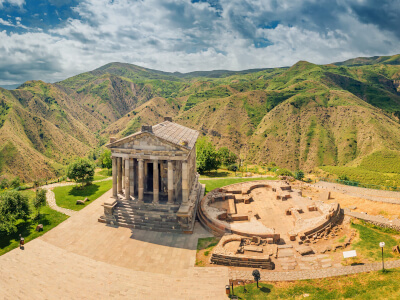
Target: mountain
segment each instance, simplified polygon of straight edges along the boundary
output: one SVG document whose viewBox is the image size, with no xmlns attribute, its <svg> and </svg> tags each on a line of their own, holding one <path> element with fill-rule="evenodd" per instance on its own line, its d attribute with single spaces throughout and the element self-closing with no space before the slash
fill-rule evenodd
<svg viewBox="0 0 400 300">
<path fill-rule="evenodd" d="M 137 132 L 142 124 L 154 124 L 163 120 L 163 116 L 172 116 L 175 122 L 197 129 L 204 135 L 208 135 L 217 147 L 226 146 L 249 162 L 266 163 L 275 163 L 279 166 L 310 171 L 315 167 L 327 165 L 350 166 L 366 165 L 382 151 L 390 151 L 391 155 L 400 156 L 400 54 L 388 57 L 358 58 L 337 64 L 317 65 L 302 60 L 289 68 L 259 69 L 240 71 L 218 71 L 182 73 L 169 73 L 122 63 L 111 63 L 92 71 L 81 74 L 53 84 L 30 80 L 12 91 L 0 89 L 0 173 L 7 177 L 18 176 L 30 180 L 40 177 L 53 177 L 62 172 L 62 168 L 76 156 L 83 156 L 104 144 L 110 136 L 122 137 Z"/>
</svg>

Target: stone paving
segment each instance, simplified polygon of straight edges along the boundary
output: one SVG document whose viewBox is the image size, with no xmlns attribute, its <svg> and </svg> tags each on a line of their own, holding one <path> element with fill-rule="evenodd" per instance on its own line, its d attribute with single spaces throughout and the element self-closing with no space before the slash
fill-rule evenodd
<svg viewBox="0 0 400 300">
<path fill-rule="evenodd" d="M 196 247 L 198 238 L 211 235 L 201 227 L 196 225 L 194 235 L 162 233 L 111 227 L 98 222 L 97 218 L 101 213 L 103 200 L 111 196 L 111 190 L 42 236 L 26 244 L 24 250 L 15 249 L 0 257 L 0 294 L 6 299 L 20 298 L 37 299 L 150 299 L 226 299 L 224 287 L 229 281 L 227 267 L 203 268 L 195 268 Z"/>
<path fill-rule="evenodd" d="M 230 279 L 252 280 L 252 269 L 246 269 L 222 267 L 194 267 L 195 262 L 197 238 L 210 236 L 207 232 L 197 224 L 193 235 L 172 234 L 117 228 L 97 222 L 98 215 L 103 211 L 101 204 L 111 195 L 109 191 L 59 225 L 40 237 L 26 244 L 24 250 L 15 249 L 0 257 L 0 294 L 5 299 L 23 298 L 34 299 L 158 299 L 226 299 L 224 288 Z M 337 276 L 380 270 L 382 266 L 380 262 L 354 266 L 341 266 L 333 264 L 329 257 L 325 255 L 306 256 L 295 261 L 290 256 L 278 258 L 278 263 L 287 266 L 287 272 L 261 270 L 261 281 L 289 281 Z M 400 260 L 385 262 L 385 268 L 400 268 Z M 290 271 L 293 264 L 297 264 L 300 271 Z"/>
</svg>

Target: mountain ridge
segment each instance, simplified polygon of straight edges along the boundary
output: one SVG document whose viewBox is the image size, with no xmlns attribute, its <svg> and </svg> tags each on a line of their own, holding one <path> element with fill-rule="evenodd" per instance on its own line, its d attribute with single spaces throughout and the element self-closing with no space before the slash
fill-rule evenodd
<svg viewBox="0 0 400 300">
<path fill-rule="evenodd" d="M 97 152 L 110 136 L 123 137 L 138 131 L 142 124 L 151 125 L 162 121 L 164 116 L 172 116 L 175 122 L 198 130 L 204 135 L 208 135 L 217 147 L 226 146 L 245 160 L 256 163 L 275 163 L 279 166 L 310 171 L 315 167 L 325 165 L 356 166 L 376 152 L 389 150 L 400 155 L 400 123 L 400 76 L 399 55 L 388 57 L 350 60 L 341 64 L 318 65 L 302 60 L 290 67 L 256 69 L 240 71 L 215 70 L 184 73 L 172 73 L 154 70 L 124 63 L 110 63 L 89 72 L 82 73 L 53 84 L 37 81 L 27 81 L 14 90 L 0 89 L 0 176 L 19 176 L 29 181 L 43 176 L 47 178 L 61 175 L 63 167 L 75 157 Z"/>
</svg>

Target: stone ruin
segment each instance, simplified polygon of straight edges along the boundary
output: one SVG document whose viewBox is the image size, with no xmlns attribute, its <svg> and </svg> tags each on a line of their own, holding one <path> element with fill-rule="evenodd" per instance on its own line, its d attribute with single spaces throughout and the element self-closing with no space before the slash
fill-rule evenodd
<svg viewBox="0 0 400 300">
<path fill-rule="evenodd" d="M 213 251 L 210 260 L 211 263 L 215 264 L 231 266 L 259 268 L 273 270 L 274 264 L 271 260 L 271 256 L 276 258 L 277 252 L 277 244 L 272 244 L 271 240 L 263 239 L 257 236 L 251 238 L 243 237 L 239 235 L 227 235 L 222 237 L 218 244 Z"/>
<path fill-rule="evenodd" d="M 340 205 L 336 203 L 325 203 L 321 201 L 314 202 L 307 197 L 303 197 L 301 190 L 294 190 L 287 181 L 273 181 L 264 180 L 239 183 L 216 189 L 210 192 L 201 200 L 198 212 L 199 220 L 209 231 L 218 236 L 223 236 L 219 244 L 214 248 L 211 258 L 211 263 L 234 266 L 256 267 L 269 269 L 273 269 L 271 258 L 276 257 L 276 249 L 280 247 L 294 247 L 302 255 L 314 253 L 310 245 L 316 243 L 320 239 L 327 239 L 336 235 L 340 227 L 336 226 L 342 219 Z"/>
</svg>

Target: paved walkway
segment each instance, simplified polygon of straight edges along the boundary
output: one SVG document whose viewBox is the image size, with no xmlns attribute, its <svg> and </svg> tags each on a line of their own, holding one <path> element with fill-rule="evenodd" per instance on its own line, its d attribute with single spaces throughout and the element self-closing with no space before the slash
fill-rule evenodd
<svg viewBox="0 0 400 300">
<path fill-rule="evenodd" d="M 61 183 L 56 183 L 45 185 L 40 188 L 42 188 L 47 190 L 47 202 L 48 204 L 52 209 L 70 216 L 71 216 L 78 212 L 70 209 L 64 208 L 57 206 L 54 192 L 52 190 L 53 188 L 61 186 L 69 186 L 77 184 L 73 182 L 63 182 Z M 111 177 L 103 179 L 95 181 L 93 183 L 105 181 L 112 179 Z"/>
<path fill-rule="evenodd" d="M 360 187 L 349 186 L 340 184 L 321 181 L 314 184 L 309 184 L 311 187 L 323 189 L 341 193 L 346 194 L 350 196 L 361 198 L 372 201 L 379 202 L 395 204 L 400 204 L 400 192 L 371 189 L 364 188 Z"/>
<path fill-rule="evenodd" d="M 112 194 L 110 190 L 102 196 L 47 233 L 25 245 L 25 250 L 15 249 L 0 257 L 0 295 L 6 299 L 22 298 L 35 299 L 122 299 L 226 299 L 224 287 L 229 282 L 228 267 L 199 268 L 194 268 L 197 242 L 199 237 L 206 237 L 210 235 L 200 226 L 196 226 L 194 235 L 172 234 L 134 230 L 127 228 L 115 228 L 96 221 L 103 211 L 102 202 Z"/>
<path fill-rule="evenodd" d="M 24 250 L 15 249 L 0 257 L 0 294 L 5 299 L 23 298 L 34 299 L 156 299 L 227 299 L 224 288 L 230 279 L 252 279 L 252 270 L 230 270 L 226 267 L 194 267 L 198 237 L 206 237 L 210 234 L 197 225 L 193 235 L 187 235 L 152 232 L 109 226 L 96 221 L 103 211 L 102 202 L 112 195 L 110 190 L 102 196 L 42 236 L 26 244 Z M 280 272 L 261 270 L 262 281 L 288 281 L 304 279 L 312 279 L 381 270 L 381 263 L 311 270 Z M 400 260 L 385 262 L 385 268 L 400 267 Z"/>
</svg>

